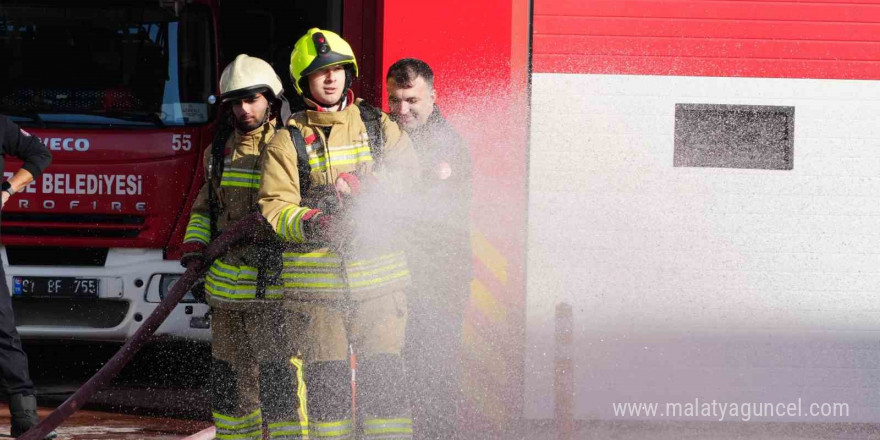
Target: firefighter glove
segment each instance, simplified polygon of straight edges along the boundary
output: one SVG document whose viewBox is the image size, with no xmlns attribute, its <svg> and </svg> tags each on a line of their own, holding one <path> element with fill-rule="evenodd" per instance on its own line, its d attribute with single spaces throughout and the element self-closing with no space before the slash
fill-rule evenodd
<svg viewBox="0 0 880 440">
<path fill-rule="evenodd" d="M 301 205 L 318 210 L 325 215 L 334 215 L 339 214 L 342 208 L 340 196 L 333 185 L 320 185 L 309 190 L 307 195 L 302 200 Z"/>
<path fill-rule="evenodd" d="M 181 258 L 180 263 L 184 267 L 188 270 L 192 269 L 197 270 L 201 269 L 205 265 L 206 261 L 205 256 L 200 252 L 195 253 L 190 253 L 186 254 Z"/>
<path fill-rule="evenodd" d="M 353 231 L 353 225 L 346 216 L 326 214 L 318 210 L 314 209 L 303 215 L 303 225 L 306 241 L 311 242 L 318 242 L 326 244 L 335 249 L 340 249 L 344 247 L 351 238 Z"/>
</svg>

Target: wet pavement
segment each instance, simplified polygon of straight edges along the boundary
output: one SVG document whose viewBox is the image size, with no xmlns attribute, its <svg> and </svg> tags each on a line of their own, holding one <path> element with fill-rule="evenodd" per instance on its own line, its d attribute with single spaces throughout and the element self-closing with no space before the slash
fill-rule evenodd
<svg viewBox="0 0 880 440">
<path fill-rule="evenodd" d="M 110 386 L 96 394 L 85 407 L 59 428 L 59 440 L 150 440 L 181 439 L 202 432 L 202 436 L 193 436 L 189 440 L 206 440 L 214 437 L 204 430 L 211 426 L 209 400 L 204 390 L 207 383 L 211 349 L 205 344 L 164 343 L 147 346 Z M 671 440 L 746 440 L 880 439 L 880 425 L 851 423 L 773 423 L 595 421 L 575 423 L 571 439 L 631 440 L 642 439 Z M 55 345 L 33 344 L 24 346 L 29 355 L 31 373 L 37 386 L 41 417 L 45 417 L 53 408 L 61 403 L 98 370 L 118 350 L 119 345 L 64 343 Z M 464 439 L 562 440 L 551 422 L 539 423 L 523 422 L 506 433 L 475 434 Z M 9 432 L 9 419 L 7 407 L 0 402 L 0 439 Z"/>
<path fill-rule="evenodd" d="M 57 440 L 177 440 L 188 436 L 208 427 L 212 424 L 204 421 L 173 419 L 82 410 L 75 413 L 69 420 L 56 430 L 59 435 Z M 8 438 L 10 420 L 7 407 L 4 403 L 0 408 L 0 432 Z M 51 412 L 52 408 L 41 407 L 38 412 L 41 418 L 45 417 Z"/>
<path fill-rule="evenodd" d="M 116 379 L 90 399 L 85 409 L 137 415 L 197 420 L 210 420 L 210 406 L 208 397 L 205 391 L 209 375 L 210 350 L 207 344 L 163 343 L 149 345 L 143 349 L 121 373 Z M 70 343 L 66 344 L 32 344 L 25 347 L 29 357 L 31 375 L 37 387 L 38 400 L 41 406 L 54 407 L 63 402 L 107 362 L 119 349 L 120 345 L 104 345 Z"/>
<path fill-rule="evenodd" d="M 209 400 L 203 389 L 207 382 L 210 350 L 206 344 L 168 342 L 146 346 L 110 385 L 100 391 L 79 411 L 58 429 L 59 440 L 127 440 L 142 439 L 147 440 L 182 439 L 211 426 Z M 52 343 L 26 343 L 24 349 L 28 353 L 31 375 L 37 388 L 40 417 L 44 417 L 71 395 L 109 360 L 119 348 L 119 344 Z M 5 403 L 0 402 L 0 438 L 9 438 L 9 414 Z"/>
</svg>

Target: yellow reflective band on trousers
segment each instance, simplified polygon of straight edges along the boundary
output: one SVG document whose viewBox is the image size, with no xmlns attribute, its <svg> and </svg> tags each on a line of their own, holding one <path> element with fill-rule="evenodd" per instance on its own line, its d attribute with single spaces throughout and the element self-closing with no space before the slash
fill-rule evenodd
<svg viewBox="0 0 880 440">
<path fill-rule="evenodd" d="M 354 434 L 351 420 L 341 420 L 343 421 L 321 422 L 314 422 L 309 424 L 309 438 L 332 439 L 352 439 Z"/>
<path fill-rule="evenodd" d="M 346 286 L 342 273 L 342 261 L 337 254 L 329 252 L 298 253 L 286 252 L 284 256 L 284 266 L 282 277 L 284 288 L 318 293 L 325 292 L 340 292 L 347 288 L 353 292 L 378 288 L 386 288 L 396 284 L 403 284 L 409 281 L 409 274 L 405 254 L 401 252 L 392 253 L 373 258 L 349 261 L 347 265 L 348 286 Z"/>
<path fill-rule="evenodd" d="M 192 213 L 187 227 L 185 232 L 184 243 L 191 242 L 198 242 L 207 245 L 210 240 L 210 220 L 208 216 L 196 213 Z"/>
<path fill-rule="evenodd" d="M 303 427 L 308 427 L 309 423 L 308 414 L 307 393 L 307 389 L 304 376 L 304 369 L 305 363 L 303 359 L 297 357 L 293 357 L 289 360 L 296 369 L 297 391 L 297 395 L 299 403 L 298 413 L 300 418 L 300 421 Z"/>
<path fill-rule="evenodd" d="M 412 420 L 408 418 L 397 418 L 393 419 L 368 419 L 363 422 L 363 439 L 368 440 L 388 439 L 397 440 L 407 440 L 412 438 L 413 433 Z"/>
<path fill-rule="evenodd" d="M 297 420 L 290 420 L 292 421 L 278 422 L 268 424 L 270 439 L 277 440 L 298 440 L 307 439 L 309 433 L 308 428 L 304 426 Z"/>
<path fill-rule="evenodd" d="M 221 177 L 221 186 L 228 187 L 239 187 L 259 189 L 261 180 L 261 171 L 249 169 L 239 168 L 225 167 Z"/>
<path fill-rule="evenodd" d="M 253 412 L 245 416 L 237 417 L 222 414 L 215 412 L 212 413 L 215 425 L 217 439 L 226 440 L 262 440 L 262 412 L 258 409 Z"/>
</svg>

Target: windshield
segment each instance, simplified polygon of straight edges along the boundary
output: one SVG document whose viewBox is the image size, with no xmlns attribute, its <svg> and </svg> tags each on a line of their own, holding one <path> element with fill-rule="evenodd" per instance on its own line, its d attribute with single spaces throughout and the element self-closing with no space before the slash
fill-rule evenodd
<svg viewBox="0 0 880 440">
<path fill-rule="evenodd" d="M 178 16 L 173 10 L 160 8 L 157 3 L 118 5 L 82 5 L 86 2 L 63 2 L 52 6 L 19 3 L 0 7 L 0 96 L 0 113 L 15 116 L 21 123 L 174 126 L 206 123 L 210 118 L 207 98 L 212 92 L 214 81 L 214 56 L 212 22 L 209 8 L 189 4 Z"/>
</svg>

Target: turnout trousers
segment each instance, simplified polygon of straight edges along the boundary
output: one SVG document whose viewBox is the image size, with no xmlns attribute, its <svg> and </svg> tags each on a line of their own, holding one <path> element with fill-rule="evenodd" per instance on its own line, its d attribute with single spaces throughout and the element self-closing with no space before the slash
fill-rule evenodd
<svg viewBox="0 0 880 440">
<path fill-rule="evenodd" d="M 223 440 L 262 440 L 263 424 L 267 425 L 272 440 L 297 440 L 307 438 L 307 430 L 304 400 L 303 364 L 294 347 L 292 338 L 302 329 L 301 322 L 277 304 L 243 309 L 214 309 L 212 321 L 212 412 L 217 432 L 216 438 Z"/>
<path fill-rule="evenodd" d="M 306 402 L 310 437 L 323 439 L 408 440 L 412 438 L 412 421 L 406 391 L 405 373 L 401 356 L 407 315 L 405 294 L 400 290 L 379 296 L 366 299 L 314 301 L 285 300 L 285 308 L 306 318 L 308 322 L 302 341 L 305 364 Z M 357 424 L 353 423 L 352 404 L 352 372 L 350 368 L 349 345 L 353 346 L 357 357 L 356 395 Z"/>
</svg>

